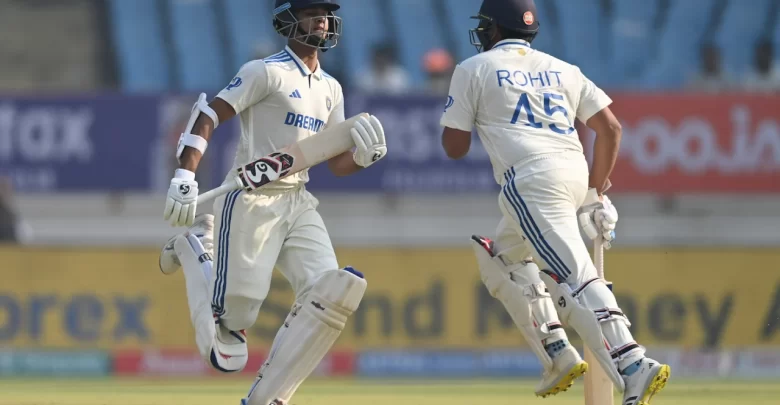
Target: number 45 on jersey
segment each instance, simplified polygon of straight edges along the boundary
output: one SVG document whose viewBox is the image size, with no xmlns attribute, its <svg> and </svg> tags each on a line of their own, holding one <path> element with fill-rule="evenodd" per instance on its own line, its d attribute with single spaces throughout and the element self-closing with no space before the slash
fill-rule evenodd
<svg viewBox="0 0 780 405">
<path fill-rule="evenodd" d="M 546 127 L 558 134 L 566 135 L 571 134 L 575 130 L 569 117 L 569 113 L 564 106 L 556 105 L 552 101 L 563 101 L 564 97 L 558 94 L 546 92 L 538 94 L 523 93 L 520 97 L 510 123 L 515 124 L 520 122 L 529 127 L 540 129 Z M 543 103 L 543 114 L 539 117 L 536 116 L 532 108 L 532 102 L 534 107 L 536 107 Z M 525 121 L 520 120 L 521 112 L 525 113 L 526 117 Z M 543 122 L 536 121 L 538 119 Z"/>
</svg>

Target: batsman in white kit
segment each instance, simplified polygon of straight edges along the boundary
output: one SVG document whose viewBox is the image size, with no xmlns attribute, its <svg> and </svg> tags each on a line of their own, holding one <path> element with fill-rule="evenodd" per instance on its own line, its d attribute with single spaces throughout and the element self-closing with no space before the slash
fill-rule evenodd
<svg viewBox="0 0 780 405">
<path fill-rule="evenodd" d="M 269 290 L 273 269 L 278 268 L 291 284 L 297 300 L 274 340 L 268 358 L 242 403 L 251 405 L 288 404 L 296 389 L 320 362 L 344 328 L 348 318 L 358 307 L 366 288 L 366 281 L 360 272 L 349 267 L 340 269 L 327 231 L 317 210 L 318 200 L 304 188 L 308 178 L 306 169 L 249 191 L 242 188 L 218 197 L 214 203 L 214 215 L 195 215 L 198 192 L 194 174 L 214 129 L 235 115 L 240 116 L 241 130 L 234 166 L 239 167 L 345 121 L 344 103 L 341 85 L 319 67 L 318 52 L 335 47 L 341 34 L 341 19 L 334 14 L 339 8 L 337 0 L 276 0 L 272 23 L 276 31 L 288 39 L 288 45 L 276 55 L 246 63 L 231 82 L 207 105 L 204 93 L 193 108 L 191 124 L 182 136 L 177 153 L 180 166 L 171 182 L 164 217 L 175 226 L 191 226 L 186 232 L 171 239 L 161 253 L 160 268 L 167 275 L 183 267 L 191 316 L 199 352 L 212 367 L 223 372 L 237 372 L 245 367 L 248 355 L 246 330 L 254 324 Z M 327 164 L 336 176 L 349 175 L 380 160 L 387 152 L 383 129 L 376 117 L 365 115 L 357 119 L 349 132 L 356 147 L 330 158 Z M 224 182 L 235 181 L 232 170 Z"/>
<path fill-rule="evenodd" d="M 611 99 L 576 67 L 530 47 L 539 27 L 534 0 L 484 0 L 478 15 L 479 25 L 469 33 L 479 53 L 459 64 L 455 70 L 441 123 L 444 128 L 442 144 L 449 157 L 457 159 L 467 155 L 474 126 L 489 155 L 495 178 L 501 187 L 499 205 L 503 216 L 494 242 L 485 237 L 473 236 L 472 241 L 483 282 L 494 297 L 501 301 L 544 367 L 543 378 L 535 391 L 540 397 L 562 392 L 589 369 L 569 340 L 561 324 L 571 326 L 580 336 L 623 397 L 623 405 L 649 404 L 651 397 L 664 387 L 670 375 L 670 367 L 645 356 L 645 349 L 634 341 L 629 328 L 630 324 L 604 280 L 599 278 L 585 243 L 580 234 L 580 225 L 590 239 L 603 238 L 605 249 L 610 247 L 618 214 L 604 192 L 617 156 L 621 132 L 620 124 L 610 110 Z M 576 117 L 596 132 L 593 167 L 589 169 L 574 123 Z"/>
</svg>

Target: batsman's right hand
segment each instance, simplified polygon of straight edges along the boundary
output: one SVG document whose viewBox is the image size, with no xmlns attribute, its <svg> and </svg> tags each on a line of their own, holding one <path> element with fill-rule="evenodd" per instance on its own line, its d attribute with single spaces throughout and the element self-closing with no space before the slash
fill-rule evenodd
<svg viewBox="0 0 780 405">
<path fill-rule="evenodd" d="M 616 237 L 615 230 L 618 219 L 618 212 L 614 206 L 606 195 L 598 196 L 595 189 L 589 189 L 582 207 L 578 216 L 578 220 L 581 227 L 589 239 L 594 240 L 601 237 L 603 241 L 603 245 L 605 249 L 610 249 L 612 243 Z"/>
<path fill-rule="evenodd" d="M 177 169 L 175 177 L 171 180 L 171 184 L 168 191 L 164 214 L 164 220 L 170 221 L 172 226 L 189 226 L 193 223 L 196 211 L 198 192 L 198 184 L 195 180 L 195 174 L 190 171 L 182 169 Z"/>
</svg>

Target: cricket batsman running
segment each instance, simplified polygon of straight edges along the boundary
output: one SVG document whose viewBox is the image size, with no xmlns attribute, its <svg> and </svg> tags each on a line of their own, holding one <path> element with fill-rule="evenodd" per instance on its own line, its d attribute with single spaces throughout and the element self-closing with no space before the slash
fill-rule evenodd
<svg viewBox="0 0 780 405">
<path fill-rule="evenodd" d="M 629 330 L 630 322 L 619 307 L 613 294 L 597 273 L 579 230 L 580 225 L 590 239 L 603 238 L 608 249 L 613 238 L 618 212 L 603 193 L 617 157 L 622 128 L 609 107 L 611 99 L 576 67 L 532 48 L 531 44 L 539 28 L 534 0 L 484 0 L 478 13 L 479 26 L 470 31 L 472 42 L 480 52 L 457 66 L 441 122 L 443 127 L 442 145 L 449 157 L 457 160 L 469 152 L 473 126 L 490 156 L 496 180 L 502 188 L 498 202 L 503 215 L 494 241 L 475 235 L 472 242 L 478 261 L 482 280 L 492 295 L 501 301 L 544 366 L 543 378 L 536 391 L 536 395 L 547 396 L 567 389 L 573 381 L 587 371 L 588 366 L 569 342 L 560 322 L 572 327 L 592 351 L 613 383 L 624 394 L 623 405 L 649 404 L 651 397 L 664 387 L 670 375 L 670 367 L 645 356 L 645 349 L 636 343 Z M 574 123 L 576 117 L 596 132 L 594 163 L 590 172 Z"/>
<path fill-rule="evenodd" d="M 170 274 L 183 267 L 189 306 L 199 352 L 212 367 L 223 372 L 235 372 L 244 369 L 248 358 L 246 329 L 252 327 L 269 290 L 273 269 L 278 268 L 291 284 L 297 300 L 273 341 L 268 360 L 262 366 L 242 405 L 285 405 L 330 349 L 364 295 L 367 283 L 360 272 L 349 267 L 340 269 L 327 231 L 317 210 L 318 202 L 305 188 L 309 173 L 305 170 L 270 183 L 251 192 L 237 190 L 217 198 L 214 203 L 214 215 L 195 215 L 198 190 L 194 175 L 214 128 L 238 114 L 241 119 L 241 133 L 234 164 L 237 168 L 345 120 L 342 89 L 338 81 L 323 71 L 318 60 L 318 53 L 336 47 L 342 31 L 341 18 L 334 14 L 340 7 L 337 0 L 276 0 L 272 22 L 277 32 L 288 39 L 287 47 L 275 55 L 246 63 L 228 85 L 208 104 L 203 93 L 193 108 L 191 124 L 181 137 L 177 154 L 180 164 L 170 185 L 164 215 L 173 226 L 191 226 L 187 231 L 170 239 L 161 252 L 160 267 L 163 273 Z M 361 117 L 350 130 L 356 148 L 327 160 L 330 170 L 337 176 L 350 175 L 384 157 L 387 152 L 383 128 L 375 116 Z M 232 170 L 225 181 L 234 181 Z"/>
</svg>

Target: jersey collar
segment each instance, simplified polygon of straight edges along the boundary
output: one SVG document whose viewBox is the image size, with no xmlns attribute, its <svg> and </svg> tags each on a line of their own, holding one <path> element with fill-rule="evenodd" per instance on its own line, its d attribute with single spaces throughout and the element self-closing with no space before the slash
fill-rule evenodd
<svg viewBox="0 0 780 405">
<path fill-rule="evenodd" d="M 314 72 L 311 72 L 310 70 L 289 46 L 285 46 L 285 51 L 292 59 L 292 60 L 296 65 L 303 77 L 307 76 L 312 75 L 315 79 L 320 80 L 322 76 L 322 70 L 319 64 L 319 60 L 317 66 Z"/>
<path fill-rule="evenodd" d="M 492 49 L 501 48 L 499 47 L 510 48 L 517 48 L 521 47 L 530 48 L 531 46 L 527 41 L 518 39 L 506 39 L 500 41 L 494 45 Z"/>
</svg>

